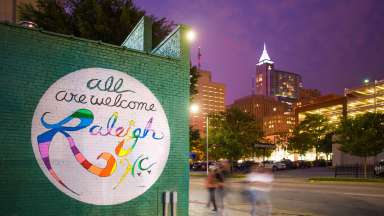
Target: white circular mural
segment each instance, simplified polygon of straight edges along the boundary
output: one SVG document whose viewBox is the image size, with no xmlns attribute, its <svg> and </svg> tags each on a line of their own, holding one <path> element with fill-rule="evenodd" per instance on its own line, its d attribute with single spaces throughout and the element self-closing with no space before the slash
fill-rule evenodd
<svg viewBox="0 0 384 216">
<path fill-rule="evenodd" d="M 61 191 L 73 198 L 88 203 L 98 205 L 111 205 L 128 201 L 142 194 L 152 186 L 161 174 L 167 162 L 170 145 L 170 133 L 167 119 L 160 103 L 150 90 L 140 82 L 127 74 L 115 70 L 99 68 L 87 68 L 70 73 L 56 81 L 45 93 L 40 100 L 33 117 L 31 132 L 33 149 L 36 158 L 40 167 L 49 180 Z"/>
</svg>

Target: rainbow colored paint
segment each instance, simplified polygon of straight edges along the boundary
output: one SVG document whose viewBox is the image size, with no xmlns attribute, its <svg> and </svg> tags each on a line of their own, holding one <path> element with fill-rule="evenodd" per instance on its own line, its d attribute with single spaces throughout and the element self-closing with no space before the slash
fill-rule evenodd
<svg viewBox="0 0 384 216">
<path fill-rule="evenodd" d="M 98 167 L 85 158 L 78 148 L 74 139 L 69 133 L 72 132 L 81 130 L 91 125 L 94 119 L 93 113 L 87 109 L 78 109 L 77 111 L 57 123 L 51 124 L 46 122 L 45 117 L 50 113 L 48 112 L 44 113 L 40 119 L 41 124 L 49 130 L 37 136 L 38 149 L 43 162 L 52 177 L 60 184 L 73 193 L 78 194 L 64 183 L 57 174 L 53 168 L 50 160 L 49 153 L 51 143 L 55 135 L 60 134 L 64 135 L 68 143 L 73 155 L 81 166 L 89 172 L 100 177 L 107 177 L 112 175 L 115 171 L 117 166 L 117 162 L 115 158 L 111 153 L 105 152 L 101 152 L 97 157 L 97 159 L 102 159 L 106 161 L 105 167 Z M 144 167 L 143 162 L 149 160 L 149 158 L 142 155 L 136 158 L 133 164 L 127 159 L 128 155 L 132 153 L 136 146 L 139 139 L 145 138 L 148 134 L 152 133 L 152 138 L 156 140 L 162 139 L 165 136 L 157 136 L 156 132 L 151 128 L 153 120 L 151 117 L 144 128 L 133 128 L 135 121 L 131 120 L 127 128 L 120 127 L 114 128 L 115 125 L 118 120 L 118 113 L 115 111 L 109 119 L 104 132 L 103 131 L 103 127 L 99 125 L 94 125 L 90 127 L 89 134 L 93 136 L 114 136 L 118 138 L 122 138 L 122 140 L 118 141 L 114 152 L 120 159 L 120 164 L 127 163 L 127 166 L 124 173 L 117 184 L 114 188 L 115 190 L 119 186 L 130 172 L 134 178 L 136 174 L 134 170 L 138 169 L 137 175 L 141 175 L 142 171 L 147 171 L 148 174 L 152 173 L 150 169 L 157 163 L 155 162 L 149 163 Z M 65 125 L 76 119 L 81 121 L 75 126 L 69 127 Z M 124 146 L 129 146 L 125 148 Z"/>
</svg>

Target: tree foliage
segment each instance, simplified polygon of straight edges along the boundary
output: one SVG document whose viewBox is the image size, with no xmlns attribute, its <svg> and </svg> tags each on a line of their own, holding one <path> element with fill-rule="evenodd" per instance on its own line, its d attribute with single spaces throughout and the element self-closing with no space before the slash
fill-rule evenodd
<svg viewBox="0 0 384 216">
<path fill-rule="evenodd" d="M 135 6 L 133 0 L 63 0 L 59 1 L 53 0 L 37 0 L 35 4 L 24 4 L 19 7 L 20 16 L 22 20 L 34 21 L 39 26 L 46 30 L 64 34 L 72 35 L 93 40 L 100 40 L 104 42 L 113 44 L 120 45 L 136 25 L 142 16 L 146 15 L 145 11 Z M 164 18 L 157 18 L 151 15 L 153 22 L 152 30 L 153 34 L 153 46 L 155 46 L 170 33 L 174 25 L 172 22 Z"/>
<path fill-rule="evenodd" d="M 298 153 L 303 156 L 308 150 L 315 149 L 316 151 L 316 158 L 318 153 L 323 149 L 321 144 L 324 144 L 323 140 L 327 134 L 332 131 L 332 126 L 328 123 L 328 119 L 321 115 L 315 114 L 307 114 L 304 120 L 295 127 L 292 135 L 289 139 L 288 145 L 288 149 L 292 152 Z"/>
<path fill-rule="evenodd" d="M 190 100 L 192 100 L 194 95 L 195 95 L 199 92 L 198 91 L 196 87 L 197 82 L 199 77 L 199 71 L 197 67 L 196 66 L 192 66 L 190 69 Z"/>
<path fill-rule="evenodd" d="M 375 156 L 383 150 L 384 146 L 384 114 L 367 113 L 363 115 L 359 115 L 354 118 L 348 118 L 343 120 L 338 130 L 339 137 L 339 141 L 341 145 L 341 150 L 360 157 Z"/>
<path fill-rule="evenodd" d="M 295 153 L 296 153 L 302 156 L 306 154 L 305 153 L 311 149 L 311 138 L 309 134 L 305 132 L 300 132 L 300 131 L 299 127 L 296 127 L 293 132 L 292 136 L 288 138 L 288 145 L 287 147 L 288 151 Z"/>
<path fill-rule="evenodd" d="M 384 150 L 384 113 L 366 113 L 363 115 L 359 115 L 354 118 L 349 118 L 343 119 L 337 131 L 338 137 L 338 141 L 341 145 L 340 151 L 341 150 L 352 155 L 359 156 L 364 158 L 365 178 L 366 176 L 367 157 L 376 155 L 380 153 Z"/>
<path fill-rule="evenodd" d="M 334 132 L 328 132 L 324 137 L 320 139 L 320 142 L 319 151 L 325 153 L 327 156 L 327 160 L 329 154 L 332 153 L 332 138 L 334 134 Z"/>
<path fill-rule="evenodd" d="M 263 133 L 258 123 L 252 119 L 252 117 L 236 108 L 232 108 L 224 112 L 213 114 L 209 116 L 209 147 L 211 156 L 215 159 L 225 158 L 232 161 L 236 161 L 245 156 L 249 155 L 254 149 L 254 144 L 258 143 L 262 137 Z"/>
<path fill-rule="evenodd" d="M 198 129 L 196 129 L 191 126 L 189 128 L 189 134 L 190 148 L 190 152 L 192 152 L 196 154 L 196 160 L 202 160 L 204 159 L 205 151 L 203 142 L 202 142 L 200 134 Z"/>
</svg>

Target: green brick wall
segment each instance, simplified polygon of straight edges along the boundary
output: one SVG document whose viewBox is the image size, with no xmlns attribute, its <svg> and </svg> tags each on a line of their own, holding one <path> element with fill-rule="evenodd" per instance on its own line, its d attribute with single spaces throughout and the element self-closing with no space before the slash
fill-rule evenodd
<svg viewBox="0 0 384 216">
<path fill-rule="evenodd" d="M 178 215 L 188 215 L 188 189 L 189 185 L 188 164 L 188 132 L 189 60 L 187 44 L 182 40 L 183 54 L 180 59 L 167 58 L 97 42 L 37 30 L 33 30 L 6 24 L 0 24 L 0 86 L 1 90 L 0 101 L 0 110 L 1 114 L 0 131 L 0 215 L 154 215 L 163 215 L 163 202 L 162 193 L 167 190 L 178 192 Z M 31 137 L 31 123 L 34 111 L 41 97 L 51 84 L 68 73 L 84 68 L 97 67 L 119 70 L 132 76 L 148 87 L 159 100 L 167 116 L 171 133 L 171 146 L 168 161 L 162 175 L 153 186 L 142 195 L 132 200 L 122 204 L 109 206 L 99 206 L 83 203 L 71 198 L 58 190 L 46 177 L 38 165 L 32 150 Z"/>
</svg>

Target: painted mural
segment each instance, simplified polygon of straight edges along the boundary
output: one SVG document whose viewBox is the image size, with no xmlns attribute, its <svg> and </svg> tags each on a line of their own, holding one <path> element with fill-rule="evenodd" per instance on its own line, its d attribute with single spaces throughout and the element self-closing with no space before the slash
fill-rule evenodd
<svg viewBox="0 0 384 216">
<path fill-rule="evenodd" d="M 99 68 L 88 68 L 73 72 L 61 78 L 49 87 L 40 100 L 36 108 L 32 122 L 31 136 L 34 153 L 40 167 L 49 180 L 61 191 L 71 197 L 83 202 L 98 205 L 112 205 L 128 201 L 141 195 L 153 185 L 161 174 L 167 162 L 170 145 L 170 133 L 167 119 L 160 103 L 150 90 L 140 82 L 127 74 L 115 70 Z"/>
</svg>

